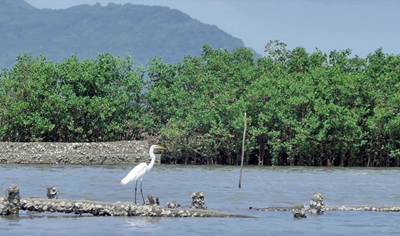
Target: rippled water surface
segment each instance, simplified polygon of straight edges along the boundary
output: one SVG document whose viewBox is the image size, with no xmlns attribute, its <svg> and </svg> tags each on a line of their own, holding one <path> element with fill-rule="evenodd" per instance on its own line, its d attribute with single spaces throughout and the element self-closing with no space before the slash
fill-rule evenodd
<svg viewBox="0 0 400 236">
<path fill-rule="evenodd" d="M 295 221 L 291 212 L 264 212 L 248 210 L 250 206 L 254 207 L 308 205 L 312 194 L 318 191 L 323 194 L 325 204 L 330 206 L 353 205 L 400 205 L 400 169 L 331 168 L 277 167 L 245 167 L 243 171 L 242 189 L 238 189 L 239 167 L 213 166 L 182 166 L 160 165 L 153 168 L 145 177 L 143 183 L 144 195 L 151 194 L 159 198 L 162 206 L 171 200 L 176 200 L 183 206 L 189 206 L 191 202 L 190 194 L 198 189 L 204 192 L 207 208 L 242 214 L 257 217 L 248 219 L 192 218 L 165 218 L 76 216 L 72 214 L 48 213 L 31 213 L 21 212 L 19 218 L 0 217 L 0 235 L 160 235 L 322 235 L 400 235 L 400 213 L 364 212 L 335 212 L 327 211 L 324 215 L 314 216 L 307 214 L 308 218 Z M 40 165 L 0 165 L 0 197 L 11 184 L 17 184 L 20 188 L 21 197 L 45 197 L 47 185 L 56 185 L 60 198 L 75 199 L 87 199 L 107 202 L 134 201 L 134 184 L 124 186 L 120 185 L 120 180 L 131 170 L 131 166 L 62 166 Z M 138 194 L 138 203 L 142 198 Z"/>
</svg>

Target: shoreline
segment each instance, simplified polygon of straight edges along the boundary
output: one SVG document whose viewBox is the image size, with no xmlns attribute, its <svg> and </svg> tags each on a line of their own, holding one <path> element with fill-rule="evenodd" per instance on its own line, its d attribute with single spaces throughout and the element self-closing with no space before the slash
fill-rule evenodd
<svg viewBox="0 0 400 236">
<path fill-rule="evenodd" d="M 150 145 L 148 141 L 144 140 L 135 141 L 128 141 L 81 143 L 71 143 L 39 142 L 0 142 L 0 164 L 57 164 L 96 165 L 115 165 L 130 164 L 130 165 L 148 161 L 148 149 Z M 156 154 L 156 164 L 160 164 L 160 154 Z"/>
</svg>

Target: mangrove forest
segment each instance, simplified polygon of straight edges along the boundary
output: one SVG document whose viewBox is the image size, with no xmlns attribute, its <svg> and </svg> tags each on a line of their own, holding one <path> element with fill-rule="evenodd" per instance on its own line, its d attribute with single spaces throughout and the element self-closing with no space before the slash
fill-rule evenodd
<svg viewBox="0 0 400 236">
<path fill-rule="evenodd" d="M 240 162 L 245 114 L 247 112 L 247 129 L 245 143 L 245 164 L 305 166 L 400 166 L 400 55 L 386 54 L 379 48 L 364 58 L 352 55 L 350 49 L 326 52 L 317 49 L 311 53 L 300 47 L 289 50 L 283 42 L 271 41 L 264 47 L 269 56 L 256 59 L 252 51 L 242 46 L 232 50 L 215 49 L 208 45 L 203 45 L 201 56 L 185 56 L 179 63 L 166 63 L 161 57 L 155 57 L 144 67 L 137 67 L 130 56 L 120 57 L 107 53 L 98 54 L 96 58 L 80 60 L 74 55 L 59 62 L 48 61 L 45 56 L 35 57 L 29 52 L 18 55 L 14 67 L 0 71 L 0 141 L 21 142 L 101 142 L 142 139 L 150 135 L 159 138 L 160 143 L 168 148 L 164 159 L 166 163 L 236 165 Z"/>
</svg>

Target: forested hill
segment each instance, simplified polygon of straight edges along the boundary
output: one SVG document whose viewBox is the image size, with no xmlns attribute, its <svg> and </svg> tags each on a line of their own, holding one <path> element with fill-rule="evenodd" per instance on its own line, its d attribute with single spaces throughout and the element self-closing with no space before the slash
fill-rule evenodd
<svg viewBox="0 0 400 236">
<path fill-rule="evenodd" d="M 206 24 L 194 19 L 182 12 L 165 7 L 126 4 L 122 5 L 110 4 L 106 6 L 96 5 L 82 5 L 61 10 L 37 9 L 22 0 L 0 0 L 0 30 L 1 34 L 0 51 L 0 69 L 9 68 L 15 64 L 16 57 L 21 53 L 27 51 L 33 51 L 34 55 L 45 55 L 48 60 L 59 61 L 76 53 L 79 59 L 95 58 L 98 53 L 108 52 L 118 56 L 131 55 L 136 64 L 145 64 L 155 56 L 161 56 L 164 61 L 172 63 L 181 61 L 185 55 L 201 55 L 202 46 L 207 42 L 214 48 L 224 48 L 231 50 L 239 46 L 244 46 L 243 41 L 230 35 L 213 25 Z"/>
<path fill-rule="evenodd" d="M 29 9 L 34 9 L 34 7 L 28 3 L 23 0 L 0 0 L 0 8 L 11 7 L 15 7 Z"/>
</svg>

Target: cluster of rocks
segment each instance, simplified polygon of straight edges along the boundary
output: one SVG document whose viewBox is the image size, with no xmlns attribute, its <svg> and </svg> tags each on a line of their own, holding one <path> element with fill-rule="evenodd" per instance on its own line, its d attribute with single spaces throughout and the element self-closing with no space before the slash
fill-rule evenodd
<svg viewBox="0 0 400 236">
<path fill-rule="evenodd" d="M 192 207 L 186 208 L 181 208 L 181 205 L 175 201 L 171 201 L 167 203 L 167 207 L 160 206 L 159 199 L 151 195 L 148 196 L 145 205 L 140 205 L 132 203 L 125 203 L 121 202 L 113 203 L 105 203 L 86 200 L 74 200 L 58 199 L 57 190 L 54 186 L 47 187 L 47 199 L 41 198 L 20 198 L 18 186 L 12 185 L 7 191 L 7 196 L 0 199 L 0 215 L 18 215 L 20 210 L 36 212 L 58 212 L 80 214 L 91 214 L 95 216 L 133 216 L 156 217 L 243 217 L 248 216 L 210 210 L 206 210 L 204 203 L 204 195 L 201 191 L 197 191 L 192 194 Z"/>
<path fill-rule="evenodd" d="M 197 192 L 193 192 L 191 196 L 192 198 L 192 208 L 199 209 L 205 209 L 208 207 L 205 207 L 205 200 L 204 195 L 202 191 L 195 191 Z"/>
<path fill-rule="evenodd" d="M 144 205 L 150 205 L 155 206 L 160 205 L 159 198 L 157 197 L 151 196 L 153 195 L 148 195 Z"/>
<path fill-rule="evenodd" d="M 298 205 L 292 210 L 294 217 L 295 218 L 299 219 L 302 218 L 307 218 L 306 213 L 306 207 L 303 205 Z"/>
<path fill-rule="evenodd" d="M 326 209 L 325 205 L 323 202 L 323 197 L 321 193 L 317 192 L 312 197 L 310 201 L 310 205 L 307 211 L 311 214 L 323 214 Z M 306 214 L 307 210 L 307 207 L 306 209 L 305 205 L 298 205 L 292 210 L 295 219 L 296 218 L 298 219 L 303 218 L 307 218 Z"/>
<path fill-rule="evenodd" d="M 323 201 L 323 197 L 321 193 L 317 192 L 312 197 L 310 201 L 310 206 L 309 210 L 310 214 L 323 214 L 326 209 L 325 205 Z"/>
<path fill-rule="evenodd" d="M 179 208 L 182 206 L 176 201 L 169 201 L 166 206 L 168 207 L 166 208 Z"/>
<path fill-rule="evenodd" d="M 192 209 L 169 208 L 163 207 L 158 204 L 146 205 L 140 205 L 132 203 L 125 203 L 121 202 L 113 203 L 105 203 L 82 200 L 45 199 L 33 198 L 21 198 L 20 210 L 39 212 L 58 212 L 80 214 L 91 214 L 95 216 L 132 216 L 155 217 L 196 217 L 219 216 L 218 214 L 210 212 L 201 212 L 191 211 Z"/>
<path fill-rule="evenodd" d="M 117 142 L 104 142 L 82 143 L 60 143 L 38 142 L 20 143 L 22 142 L 0 142 L 0 164 L 94 164 L 98 165 L 102 164 L 106 165 L 125 164 L 134 164 L 142 162 L 147 162 L 148 158 L 148 149 L 149 145 L 148 141 L 119 141 Z M 156 164 L 160 164 L 160 155 L 156 155 Z"/>
<path fill-rule="evenodd" d="M 8 188 L 6 192 L 6 196 L 2 198 L 0 198 L 0 215 L 17 215 L 19 214 L 20 204 L 19 187 L 15 185 L 13 185 Z"/>
<path fill-rule="evenodd" d="M 204 193 L 201 191 L 196 191 L 191 194 L 192 202 L 191 208 L 196 209 L 207 209 L 207 207 L 205 205 L 205 200 Z M 151 195 L 148 195 L 144 205 L 157 206 L 159 206 L 160 205 L 159 198 Z M 176 201 L 169 201 L 166 205 L 167 208 L 179 208 L 182 206 Z"/>
</svg>

